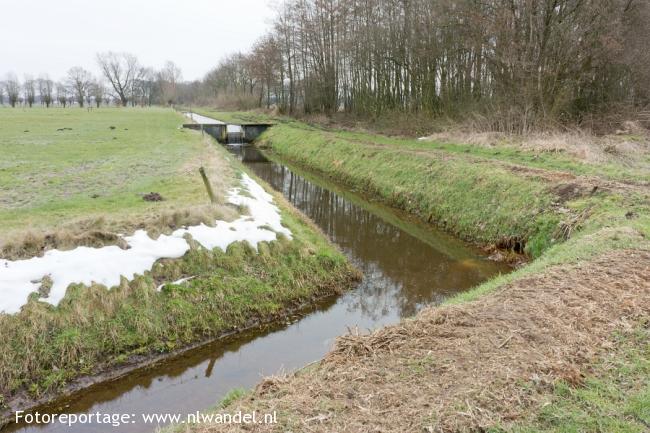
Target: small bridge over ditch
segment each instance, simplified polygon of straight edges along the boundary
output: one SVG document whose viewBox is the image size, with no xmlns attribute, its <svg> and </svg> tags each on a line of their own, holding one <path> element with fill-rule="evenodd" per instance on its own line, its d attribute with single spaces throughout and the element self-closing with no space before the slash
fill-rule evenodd
<svg viewBox="0 0 650 433">
<path fill-rule="evenodd" d="M 270 123 L 252 123 L 228 124 L 224 122 L 204 116 L 198 115 L 194 113 L 185 113 L 186 116 L 195 122 L 193 123 L 182 124 L 184 128 L 204 131 L 221 143 L 229 144 L 240 143 L 251 143 L 256 139 L 267 129 L 274 125 Z"/>
</svg>

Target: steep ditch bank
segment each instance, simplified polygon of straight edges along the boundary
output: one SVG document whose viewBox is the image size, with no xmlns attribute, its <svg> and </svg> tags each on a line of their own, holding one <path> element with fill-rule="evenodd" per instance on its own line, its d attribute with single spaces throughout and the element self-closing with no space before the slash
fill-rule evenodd
<svg viewBox="0 0 650 433">
<path fill-rule="evenodd" d="M 411 213 L 469 241 L 502 248 L 508 248 L 537 257 L 549 248 L 564 241 L 586 225 L 587 220 L 604 213 L 612 214 L 611 198 L 623 200 L 625 206 L 617 212 L 616 219 L 624 221 L 626 212 L 634 213 L 637 206 L 643 206 L 643 193 L 648 194 L 645 185 L 634 186 L 622 185 L 617 191 L 615 182 L 584 177 L 568 172 L 541 169 L 534 166 L 510 164 L 459 152 L 449 152 L 432 144 L 429 148 L 416 151 L 398 142 L 392 145 L 384 137 L 345 131 L 321 129 L 297 122 L 285 122 L 275 126 L 262 135 L 259 145 L 287 160 L 343 182 L 352 188 L 368 193 L 388 204 Z"/>
<path fill-rule="evenodd" d="M 18 392 L 8 401 L 4 401 L 0 413 L 0 431 L 5 432 L 19 431 L 22 426 L 13 424 L 16 411 L 20 410 L 26 413 L 38 411 L 42 413 L 66 413 L 71 403 L 77 402 L 81 399 L 85 404 L 87 400 L 85 395 L 96 389 L 99 394 L 103 394 L 106 388 L 112 388 L 117 381 L 129 381 L 129 376 L 147 375 L 148 370 L 156 370 L 166 363 L 172 363 L 186 356 L 193 356 L 195 352 L 207 350 L 209 346 L 226 346 L 238 343 L 242 335 L 264 333 L 266 328 L 273 329 L 291 321 L 344 292 L 358 281 L 359 276 L 352 273 L 347 281 L 339 286 L 325 287 L 320 288 L 309 297 L 289 302 L 282 310 L 263 316 L 252 317 L 245 322 L 223 331 L 219 334 L 207 336 L 200 340 L 180 346 L 178 349 L 154 350 L 149 352 L 137 351 L 128 356 L 121 356 L 118 361 L 112 360 L 96 365 L 93 371 L 73 378 L 60 387 L 36 397 L 28 392 Z M 38 429 L 44 429 L 43 425 Z"/>
</svg>

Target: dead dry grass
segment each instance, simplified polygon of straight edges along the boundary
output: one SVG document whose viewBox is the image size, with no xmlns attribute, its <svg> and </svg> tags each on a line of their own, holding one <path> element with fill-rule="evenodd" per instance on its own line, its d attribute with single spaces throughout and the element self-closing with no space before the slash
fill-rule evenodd
<svg viewBox="0 0 650 433">
<path fill-rule="evenodd" d="M 602 136 L 597 136 L 584 131 L 533 133 L 525 135 L 515 135 L 493 132 L 482 132 L 446 131 L 426 136 L 426 140 L 456 143 L 463 143 L 490 148 L 505 146 L 527 151 L 567 154 L 581 161 L 593 164 L 614 163 L 629 166 L 639 166 L 650 153 L 650 136 L 647 130 L 637 125 L 633 122 L 624 122 L 625 127 L 616 133 Z"/>
<path fill-rule="evenodd" d="M 419 157 L 450 160 L 454 158 L 471 159 L 473 164 L 482 164 L 488 167 L 499 166 L 520 177 L 528 177 L 542 180 L 548 184 L 548 190 L 556 197 L 558 205 L 571 200 L 592 195 L 598 192 L 614 192 L 624 195 L 633 193 L 647 196 L 650 185 L 647 181 L 635 181 L 611 180 L 598 176 L 579 175 L 567 171 L 536 167 L 504 161 L 499 161 L 477 157 L 455 155 L 448 153 L 442 153 L 435 149 L 418 149 L 406 148 L 355 139 L 350 141 L 357 142 L 365 146 L 392 152 L 408 154 Z M 464 138 L 448 133 L 430 136 L 426 139 L 444 141 L 453 141 L 452 136 L 473 145 L 489 145 L 471 141 L 480 137 L 489 135 L 494 133 L 477 134 L 473 133 Z M 645 142 L 646 149 L 641 153 L 628 155 L 637 166 L 647 167 L 650 173 L 650 140 Z M 532 149 L 539 151 L 542 147 L 535 147 L 534 143 L 529 143 Z M 569 135 L 562 135 L 558 139 L 558 143 Z M 534 140 L 531 136 L 525 139 L 519 138 L 526 141 Z M 584 144 L 588 148 L 595 145 L 591 144 Z M 494 142 L 488 146 L 497 146 Z M 648 162 L 644 162 L 645 156 Z"/>
<path fill-rule="evenodd" d="M 650 315 L 650 252 L 628 250 L 609 253 L 589 262 L 552 267 L 542 273 L 520 279 L 491 294 L 471 303 L 426 309 L 414 319 L 364 335 L 354 333 L 338 338 L 334 348 L 321 364 L 296 374 L 266 378 L 250 396 L 229 407 L 228 411 L 244 410 L 277 411 L 280 424 L 251 426 L 238 430 L 233 426 L 201 426 L 192 431 L 207 432 L 229 431 L 354 432 L 445 432 L 478 431 L 497 424 L 507 424 L 520 418 L 526 410 L 536 406 L 558 380 L 580 385 L 590 363 L 605 351 L 611 350 L 613 334 L 617 330 L 630 328 Z"/>
</svg>

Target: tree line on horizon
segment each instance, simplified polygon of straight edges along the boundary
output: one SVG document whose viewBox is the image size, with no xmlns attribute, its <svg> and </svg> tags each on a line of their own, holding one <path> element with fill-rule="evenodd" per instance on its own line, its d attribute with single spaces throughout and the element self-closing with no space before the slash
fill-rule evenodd
<svg viewBox="0 0 650 433">
<path fill-rule="evenodd" d="M 370 118 L 392 113 L 418 113 L 448 119 L 469 120 L 479 129 L 519 133 L 561 125 L 578 125 L 596 116 L 602 119 L 626 117 L 647 109 L 650 99 L 650 1 L 639 0 L 285 0 L 277 9 L 272 28 L 245 53 L 228 54 L 201 80 L 184 82 L 179 68 L 171 61 L 158 71 L 141 65 L 132 54 L 107 52 L 97 55 L 100 74 L 97 78 L 81 67 L 71 68 L 65 78 L 55 83 L 46 76 L 36 79 L 26 76 L 22 84 L 12 73 L 0 85 L 0 103 L 57 105 L 113 103 L 120 106 L 162 104 L 209 105 L 232 109 L 271 108 L 292 115 L 342 112 Z"/>
<path fill-rule="evenodd" d="M 14 73 L 8 73 L 3 81 L 0 81 L 0 105 L 8 104 L 12 107 L 23 105 L 31 107 L 36 103 L 48 107 L 55 105 L 63 107 L 75 105 L 80 107 L 108 105 L 112 104 L 122 106 L 133 105 L 150 106 L 154 104 L 171 105 L 177 101 L 179 94 L 178 88 L 181 84 L 182 76 L 180 68 L 169 60 L 159 71 L 141 65 L 136 56 L 128 53 L 105 52 L 97 55 L 97 62 L 101 73 L 97 76 L 82 67 L 76 66 L 69 69 L 65 77 L 57 81 L 51 80 L 46 73 L 36 78 L 26 74 L 22 83 Z"/>
<path fill-rule="evenodd" d="M 332 113 L 341 111 L 372 116 L 388 112 L 422 112 L 437 116 L 479 118 L 486 129 L 523 133 L 543 125 L 581 122 L 587 115 L 646 107 L 650 97 L 650 1 L 635 0 L 287 0 L 278 8 L 271 31 L 258 40 L 248 53 L 235 53 L 225 58 L 205 76 L 203 97 L 250 108 L 275 106 L 284 113 Z"/>
</svg>

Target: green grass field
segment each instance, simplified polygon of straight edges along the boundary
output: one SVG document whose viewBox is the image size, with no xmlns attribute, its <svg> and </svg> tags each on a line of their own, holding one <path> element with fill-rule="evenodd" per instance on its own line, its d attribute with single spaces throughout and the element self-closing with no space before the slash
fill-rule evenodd
<svg viewBox="0 0 650 433">
<path fill-rule="evenodd" d="M 650 330 L 642 326 L 616 336 L 617 347 L 605 357 L 592 365 L 590 374 L 584 379 L 582 386 L 576 386 L 562 381 L 554 384 L 553 393 L 548 396 L 541 410 L 529 414 L 528 418 L 509 427 L 496 427 L 487 431 L 491 433 L 548 433 L 555 432 L 564 433 L 595 432 L 640 433 L 647 432 L 650 422 Z"/>
<path fill-rule="evenodd" d="M 121 109 L 109 108 L 89 111 L 81 109 L 7 109 L 0 109 L 0 147 L 2 151 L 0 162 L 0 233 L 23 227 L 55 227 L 62 222 L 109 213 L 115 217 L 133 217 L 160 208 L 142 200 L 142 194 L 154 191 L 160 193 L 166 200 L 165 205 L 188 205 L 206 202 L 205 190 L 196 172 L 188 173 L 187 168 L 207 157 L 205 144 L 188 130 L 178 129 L 184 119 L 176 112 L 163 108 L 140 109 Z M 216 184 L 220 186 L 229 181 L 230 169 L 221 164 L 227 175 L 213 176 Z"/>
</svg>

